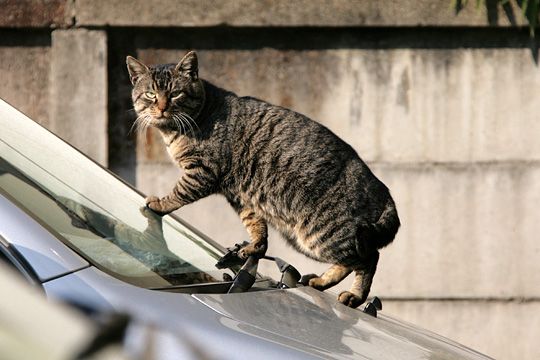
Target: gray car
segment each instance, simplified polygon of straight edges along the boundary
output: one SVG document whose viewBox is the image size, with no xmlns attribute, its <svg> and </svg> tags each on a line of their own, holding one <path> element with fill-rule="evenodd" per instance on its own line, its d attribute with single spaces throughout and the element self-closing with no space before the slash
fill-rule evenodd
<svg viewBox="0 0 540 360">
<path fill-rule="evenodd" d="M 379 313 L 377 317 L 335 302 L 335 295 L 294 284 L 287 285 L 258 274 L 243 292 L 228 293 L 240 270 L 238 265 L 217 269 L 216 264 L 225 253 L 224 249 L 175 216 L 158 217 L 144 208 L 144 197 L 115 176 L 4 102 L 0 101 L 0 253 L 2 260 L 16 268 L 29 282 L 42 289 L 48 297 L 62 300 L 90 313 L 111 311 L 129 314 L 134 318 L 155 324 L 196 344 L 211 358 L 304 359 L 323 358 L 350 359 L 483 359 L 487 357 L 442 337 L 403 323 Z M 169 351 L 174 355 L 174 346 Z"/>
</svg>

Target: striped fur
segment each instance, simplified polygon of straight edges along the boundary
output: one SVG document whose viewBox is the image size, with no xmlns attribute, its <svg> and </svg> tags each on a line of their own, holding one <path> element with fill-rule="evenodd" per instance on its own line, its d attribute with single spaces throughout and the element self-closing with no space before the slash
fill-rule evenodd
<svg viewBox="0 0 540 360">
<path fill-rule="evenodd" d="M 138 115 L 135 125 L 140 131 L 151 125 L 160 130 L 171 158 L 185 171 L 170 194 L 162 198 L 152 197 L 147 198 L 147 206 L 159 214 L 165 214 L 211 194 L 222 194 L 238 213 L 250 236 L 252 243 L 240 251 L 243 258 L 251 255 L 262 256 L 267 248 L 267 223 L 276 228 L 296 250 L 315 260 L 333 264 L 324 274 L 309 281 L 310 286 L 323 290 L 338 283 L 351 272 L 355 271 L 355 280 L 351 290 L 341 293 L 338 300 L 351 307 L 359 306 L 367 298 L 379 256 L 378 250 L 392 241 L 400 225 L 395 205 L 386 186 L 377 179 L 353 149 L 325 127 L 296 112 L 249 97 L 239 97 L 198 77 L 198 63 L 196 53 L 190 52 L 177 64 L 149 67 L 130 57 L 126 60 L 133 85 L 133 102 Z"/>
</svg>

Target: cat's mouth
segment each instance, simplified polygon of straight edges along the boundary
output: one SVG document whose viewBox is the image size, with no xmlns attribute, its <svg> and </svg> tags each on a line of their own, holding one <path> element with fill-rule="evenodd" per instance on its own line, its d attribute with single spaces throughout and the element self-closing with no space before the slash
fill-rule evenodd
<svg viewBox="0 0 540 360">
<path fill-rule="evenodd" d="M 160 116 L 155 115 L 151 117 L 151 124 L 155 126 L 161 126 L 169 124 L 171 121 L 171 120 L 170 116 L 164 114 Z"/>
<path fill-rule="evenodd" d="M 199 129 L 199 127 L 193 118 L 187 114 L 183 113 L 173 112 L 168 112 L 166 111 L 161 114 L 152 113 L 148 115 L 146 124 L 157 128 L 166 129 L 173 129 L 179 131 L 183 133 L 190 133 L 195 134 Z"/>
</svg>

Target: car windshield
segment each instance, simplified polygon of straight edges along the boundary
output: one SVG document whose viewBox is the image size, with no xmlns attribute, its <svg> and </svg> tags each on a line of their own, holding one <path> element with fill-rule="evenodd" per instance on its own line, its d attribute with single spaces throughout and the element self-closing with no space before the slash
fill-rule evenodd
<svg viewBox="0 0 540 360">
<path fill-rule="evenodd" d="M 94 265 L 115 277 L 146 288 L 157 288 L 218 282 L 223 280 L 225 274 L 234 275 L 230 270 L 218 270 L 214 264 L 223 255 L 220 250 L 186 225 L 169 216 L 159 217 L 144 207 L 143 198 L 135 191 L 105 170 L 0 99 L 0 193 L 14 202 L 39 222 L 58 238 Z"/>
</svg>

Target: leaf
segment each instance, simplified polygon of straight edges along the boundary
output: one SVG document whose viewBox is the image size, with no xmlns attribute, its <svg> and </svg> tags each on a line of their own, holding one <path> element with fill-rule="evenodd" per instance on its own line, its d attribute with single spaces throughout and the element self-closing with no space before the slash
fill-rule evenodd
<svg viewBox="0 0 540 360">
<path fill-rule="evenodd" d="M 527 14 L 527 19 L 529 23 L 530 31 L 531 36 L 534 37 L 535 35 L 535 30 L 538 23 L 538 19 L 540 4 L 540 0 L 533 0 L 530 4 Z"/>
<path fill-rule="evenodd" d="M 521 11 L 528 24 L 531 37 L 535 38 L 535 31 L 538 24 L 538 19 L 540 12 L 540 0 L 516 0 L 517 4 L 521 9 Z M 457 15 L 469 2 L 469 0 L 451 0 L 451 5 L 455 10 Z M 476 7 L 478 10 L 481 6 L 486 4 L 485 0 L 476 0 Z M 508 4 L 511 0 L 497 0 L 498 6 L 502 6 Z"/>
<path fill-rule="evenodd" d="M 523 0 L 520 5 L 521 6 L 523 15 L 527 18 L 527 12 L 528 4 L 528 0 Z"/>
</svg>

